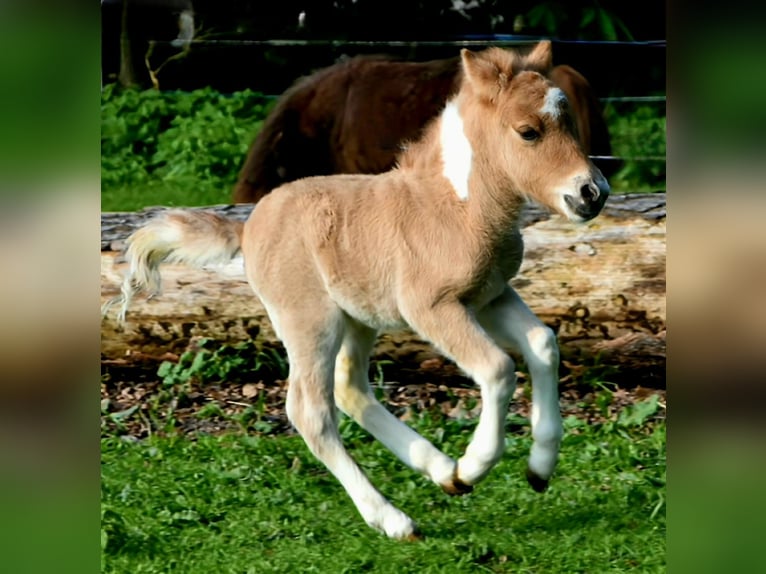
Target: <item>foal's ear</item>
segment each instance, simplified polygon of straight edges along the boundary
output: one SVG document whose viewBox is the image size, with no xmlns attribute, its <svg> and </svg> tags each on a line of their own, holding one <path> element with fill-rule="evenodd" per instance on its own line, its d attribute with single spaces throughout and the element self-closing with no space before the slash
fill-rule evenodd
<svg viewBox="0 0 766 574">
<path fill-rule="evenodd" d="M 510 79 L 510 67 L 506 73 L 500 67 L 492 48 L 479 53 L 473 52 L 467 49 L 461 49 L 461 56 L 464 73 L 467 79 L 479 95 L 491 100 L 507 85 Z"/>
<path fill-rule="evenodd" d="M 552 45 L 550 40 L 542 40 L 526 55 L 525 59 L 527 66 L 533 68 L 546 72 L 552 68 Z"/>
</svg>

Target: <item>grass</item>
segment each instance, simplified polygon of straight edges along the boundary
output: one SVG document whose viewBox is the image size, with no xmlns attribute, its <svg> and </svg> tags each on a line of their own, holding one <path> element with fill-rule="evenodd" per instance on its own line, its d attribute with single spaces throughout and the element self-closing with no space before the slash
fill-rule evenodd
<svg viewBox="0 0 766 574">
<path fill-rule="evenodd" d="M 194 181 L 191 177 L 186 181 L 164 181 L 155 177 L 141 184 L 103 188 L 101 195 L 101 211 L 105 212 L 120 211 L 137 211 L 149 206 L 183 207 L 216 205 L 230 203 L 234 182 L 229 185 L 223 183 L 219 184 L 207 181 Z"/>
<path fill-rule="evenodd" d="M 102 439 L 102 571 L 118 573 L 179 572 L 188 573 L 351 572 L 511 572 L 518 573 L 585 572 L 665 572 L 665 423 L 626 420 L 589 426 L 570 416 L 558 471 L 545 495 L 534 493 L 522 475 L 529 446 L 528 432 L 508 434 L 506 457 L 471 495 L 454 499 L 403 465 L 350 421 L 342 421 L 343 437 L 352 454 L 386 496 L 417 521 L 427 538 L 419 543 L 391 541 L 366 526 L 336 479 L 311 455 L 299 437 L 287 435 L 255 436 L 232 432 L 221 436 L 199 435 L 196 440 L 174 436 L 153 436 L 141 442 L 107 434 Z M 411 423 L 453 457 L 464 449 L 475 421 L 443 421 L 441 415 L 423 413 Z"/>
</svg>

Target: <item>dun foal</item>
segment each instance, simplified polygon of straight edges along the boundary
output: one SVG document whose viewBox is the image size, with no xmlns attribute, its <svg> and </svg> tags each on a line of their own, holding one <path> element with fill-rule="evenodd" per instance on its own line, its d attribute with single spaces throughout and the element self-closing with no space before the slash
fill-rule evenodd
<svg viewBox="0 0 766 574">
<path fill-rule="evenodd" d="M 574 221 L 585 221 L 598 215 L 610 190 L 606 181 L 585 155 L 576 138 L 566 97 L 546 76 L 551 66 L 551 43 L 542 41 L 526 56 L 494 48 L 476 53 L 462 49 L 463 78 L 459 91 L 423 134 L 401 157 L 396 168 L 383 174 L 313 177 L 288 183 L 259 201 L 245 226 L 209 213 L 170 211 L 134 233 L 127 250 L 132 269 L 123 287 L 123 311 L 135 291 L 160 288 L 158 266 L 163 259 L 200 264 L 230 260 L 242 249 L 248 281 L 264 304 L 275 329 L 286 348 L 290 365 L 287 415 L 309 447 L 343 485 L 367 524 L 394 538 L 413 538 L 419 533 L 412 519 L 391 504 L 371 483 L 345 449 L 338 434 L 336 405 L 382 442 L 405 463 L 452 494 L 464 494 L 487 475 L 504 452 L 504 423 L 515 384 L 514 363 L 504 348 L 519 351 L 528 363 L 533 386 L 532 431 L 533 441 L 526 475 L 534 490 L 543 491 L 556 466 L 562 429 L 557 390 L 558 350 L 554 334 L 528 308 L 507 283 L 520 267 L 523 245 L 518 221 L 522 204 L 530 197 Z M 379 330 L 408 326 L 454 361 L 481 387 L 482 409 L 475 433 L 463 456 L 454 461 L 384 408 L 375 398 L 368 382 L 368 358 Z"/>
</svg>

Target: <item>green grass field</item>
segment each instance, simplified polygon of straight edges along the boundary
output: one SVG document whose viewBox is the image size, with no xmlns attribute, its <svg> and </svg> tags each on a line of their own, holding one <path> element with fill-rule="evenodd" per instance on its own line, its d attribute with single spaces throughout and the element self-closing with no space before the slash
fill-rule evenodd
<svg viewBox="0 0 766 574">
<path fill-rule="evenodd" d="M 587 425 L 570 416 L 557 472 L 547 493 L 537 494 L 526 484 L 523 473 L 529 443 L 528 432 L 508 435 L 506 456 L 474 493 L 457 499 L 446 496 L 439 488 L 408 469 L 349 420 L 342 423 L 343 438 L 353 455 L 383 493 L 418 522 L 426 538 L 420 542 L 395 542 L 367 528 L 338 482 L 314 459 L 298 436 L 249 436 L 237 433 L 196 438 L 156 437 L 139 442 L 107 435 L 102 438 L 102 571 L 137 574 L 150 572 L 217 573 L 493 572 L 546 573 L 664 572 L 665 559 L 665 422 Z M 462 452 L 476 421 L 448 421 L 440 429 L 432 416 L 423 416 L 412 424 L 452 456 Z"/>
</svg>

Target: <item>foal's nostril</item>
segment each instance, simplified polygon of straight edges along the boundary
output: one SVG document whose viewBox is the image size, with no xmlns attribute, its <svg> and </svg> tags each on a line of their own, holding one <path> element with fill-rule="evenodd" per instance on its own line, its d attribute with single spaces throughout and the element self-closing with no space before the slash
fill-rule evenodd
<svg viewBox="0 0 766 574">
<path fill-rule="evenodd" d="M 580 191 L 582 199 L 586 201 L 595 201 L 599 196 L 599 191 L 596 185 L 592 183 L 588 183 L 581 186 Z"/>
</svg>

